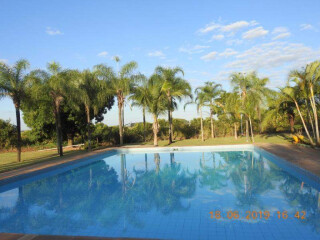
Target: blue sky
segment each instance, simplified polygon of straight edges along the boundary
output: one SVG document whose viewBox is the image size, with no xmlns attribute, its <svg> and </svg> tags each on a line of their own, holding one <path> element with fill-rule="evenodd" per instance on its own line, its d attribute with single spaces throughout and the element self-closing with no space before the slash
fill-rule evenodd
<svg viewBox="0 0 320 240">
<path fill-rule="evenodd" d="M 309 62 L 320 58 L 320 19 L 319 14 L 320 0 L 300 1 L 296 0 L 286 1 L 236 1 L 138 1 L 16 1 L 2 0 L 0 20 L 0 60 L 12 64 L 21 57 L 30 60 L 31 69 L 45 68 L 48 61 L 57 61 L 65 68 L 76 68 L 80 69 L 91 68 L 96 64 L 103 63 L 116 67 L 111 56 L 118 55 L 123 63 L 133 60 L 139 62 L 139 71 L 147 75 L 151 74 L 157 65 L 179 66 L 184 69 L 186 78 L 195 88 L 207 81 L 214 81 L 223 85 L 225 89 L 230 89 L 228 76 L 231 72 L 257 70 L 261 76 L 266 76 L 270 78 L 269 86 L 274 88 L 285 84 L 288 72 Z M 15 124 L 14 108 L 10 99 L 1 99 L 0 104 L 0 119 L 10 119 Z M 191 119 L 197 116 L 196 107 L 192 105 L 184 111 L 182 106 L 174 113 L 174 117 Z M 141 121 L 142 115 L 139 109 L 131 109 L 128 105 L 125 116 L 125 123 Z M 113 126 L 118 122 L 116 105 L 105 117 L 104 122 Z M 23 123 L 23 129 L 27 128 Z"/>
</svg>

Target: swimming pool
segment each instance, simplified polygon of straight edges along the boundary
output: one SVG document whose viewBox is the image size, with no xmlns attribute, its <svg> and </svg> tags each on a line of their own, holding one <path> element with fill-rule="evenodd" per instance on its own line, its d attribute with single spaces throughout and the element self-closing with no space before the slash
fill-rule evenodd
<svg viewBox="0 0 320 240">
<path fill-rule="evenodd" d="M 250 145 L 233 146 L 135 149 L 119 150 L 96 156 L 71 164 L 12 182 L 0 183 L 0 232 L 9 232 L 35 234 L 151 238 L 188 239 L 320 239 L 320 189 L 319 178 L 294 166 L 256 147 Z"/>
</svg>

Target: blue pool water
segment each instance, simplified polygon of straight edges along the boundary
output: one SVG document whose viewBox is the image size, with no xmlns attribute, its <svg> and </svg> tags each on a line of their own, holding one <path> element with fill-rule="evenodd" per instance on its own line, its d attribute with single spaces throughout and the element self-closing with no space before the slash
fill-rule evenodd
<svg viewBox="0 0 320 240">
<path fill-rule="evenodd" d="M 74 165 L 33 176 L 31 178 L 5 184 L 0 187 L 0 232 L 8 232 L 38 234 L 97 236 L 178 239 L 320 239 L 320 203 L 319 186 L 312 179 L 284 166 L 270 155 L 260 150 L 247 149 L 221 150 L 214 148 L 188 151 L 158 152 L 148 149 L 148 153 L 138 152 L 117 153 L 101 155 Z M 216 211 L 220 211 L 221 218 L 215 219 Z M 300 219 L 294 217 L 298 211 Z M 234 219 L 237 212 L 240 218 Z M 250 219 L 245 219 L 249 213 Z M 271 217 L 267 217 L 269 211 Z"/>
</svg>

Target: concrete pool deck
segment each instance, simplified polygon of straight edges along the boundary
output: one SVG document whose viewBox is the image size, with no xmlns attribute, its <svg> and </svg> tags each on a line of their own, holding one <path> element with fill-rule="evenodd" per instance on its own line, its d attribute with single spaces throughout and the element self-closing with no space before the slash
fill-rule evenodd
<svg viewBox="0 0 320 240">
<path fill-rule="evenodd" d="M 307 147 L 290 144 L 253 144 L 259 147 L 300 167 L 320 177 L 320 150 L 315 149 Z M 21 175 L 30 174 L 39 171 L 65 164 L 71 163 L 84 158 L 101 154 L 105 153 L 109 151 L 117 149 L 140 148 L 152 147 L 154 146 L 138 145 L 129 145 L 121 147 L 115 147 L 97 150 L 92 152 L 85 153 L 80 155 L 72 156 L 66 158 L 62 160 L 58 159 L 35 164 L 6 172 L 0 174 L 0 181 L 4 181 L 15 178 Z M 219 145 L 211 145 L 216 147 Z M 225 147 L 227 145 L 221 145 Z"/>
</svg>

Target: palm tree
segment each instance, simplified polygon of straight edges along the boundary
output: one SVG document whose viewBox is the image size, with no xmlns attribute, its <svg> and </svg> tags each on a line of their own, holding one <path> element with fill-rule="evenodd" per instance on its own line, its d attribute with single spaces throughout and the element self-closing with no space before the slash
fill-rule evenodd
<svg viewBox="0 0 320 240">
<path fill-rule="evenodd" d="M 176 75 L 180 73 L 184 76 L 184 73 L 182 69 L 178 67 L 172 68 L 167 68 L 159 66 L 155 69 L 155 73 L 161 77 L 163 82 L 162 91 L 166 94 L 167 98 L 167 109 L 168 113 L 169 131 L 169 144 L 171 144 L 173 140 L 172 113 L 174 109 L 174 102 L 176 98 L 180 101 L 185 97 L 192 97 L 191 91 L 191 87 L 189 83 L 181 77 L 177 77 Z"/>
<path fill-rule="evenodd" d="M 301 93 L 299 86 L 295 86 L 293 87 L 287 86 L 287 87 L 280 89 L 282 95 L 291 101 L 293 101 L 299 114 L 300 118 L 302 122 L 306 133 L 310 142 L 310 144 L 314 146 L 315 144 L 313 140 L 310 135 L 309 131 L 307 127 L 299 105 L 298 100 L 299 96 Z"/>
<path fill-rule="evenodd" d="M 97 76 L 106 81 L 108 85 L 108 89 L 112 95 L 117 96 L 118 105 L 119 125 L 120 145 L 123 145 L 123 131 L 124 133 L 123 126 L 123 110 L 126 99 L 127 96 L 131 94 L 137 80 L 137 75 L 133 73 L 137 69 L 138 65 L 136 62 L 132 61 L 121 67 L 117 76 L 110 67 L 102 64 L 95 66 L 95 71 L 97 72 Z"/>
<path fill-rule="evenodd" d="M 220 84 L 216 84 L 213 82 L 205 82 L 205 84 L 202 88 L 202 90 L 205 95 L 205 105 L 209 107 L 210 111 L 210 116 L 211 134 L 211 138 L 213 138 L 215 137 L 214 130 L 213 115 L 217 112 L 217 107 L 218 107 L 215 101 L 219 96 L 221 93 L 221 86 Z"/>
<path fill-rule="evenodd" d="M 320 81 L 320 61 L 316 61 L 307 65 L 304 69 L 300 71 L 298 70 L 294 70 L 290 72 L 289 76 L 289 80 L 293 81 L 298 87 L 299 85 L 300 90 L 305 93 L 305 97 L 310 103 L 311 108 L 313 113 L 314 124 L 313 126 L 311 115 L 310 118 L 310 122 L 313 129 L 315 129 L 315 136 L 317 144 L 320 145 L 320 137 L 318 120 L 317 105 L 316 101 L 315 90 L 318 86 L 317 85 Z M 309 113 L 309 105 L 307 102 L 307 109 Z"/>
<path fill-rule="evenodd" d="M 262 130 L 262 126 L 261 109 L 261 105 L 263 101 L 267 96 L 271 94 L 271 90 L 270 89 L 266 87 L 266 85 L 269 81 L 269 78 L 260 78 L 258 77 L 256 72 L 254 72 L 250 74 L 250 79 L 252 83 L 252 90 L 256 96 L 257 100 L 256 104 L 256 108 L 259 122 L 259 131 L 261 134 Z"/>
<path fill-rule="evenodd" d="M 17 161 L 20 162 L 21 160 L 21 128 L 20 111 L 21 101 L 26 97 L 27 79 L 26 75 L 24 75 L 24 71 L 29 67 L 29 62 L 26 60 L 19 60 L 11 67 L 4 63 L 0 62 L 0 98 L 6 96 L 11 98 L 15 107 L 16 112 L 17 132 Z"/>
<path fill-rule="evenodd" d="M 92 129 L 91 116 L 90 112 L 92 108 L 94 115 L 98 113 L 100 107 L 103 107 L 105 102 L 108 97 L 108 92 L 103 89 L 103 85 L 105 82 L 98 79 L 95 73 L 89 70 L 85 70 L 80 73 L 79 72 L 76 74 L 77 94 L 75 94 L 75 101 L 82 103 L 84 105 L 87 122 L 88 142 L 88 150 L 91 151 L 91 133 Z"/>
<path fill-rule="evenodd" d="M 244 102 L 247 96 L 247 92 L 251 85 L 251 84 L 248 77 L 245 73 L 234 73 L 232 74 L 231 75 L 231 84 L 232 84 L 234 88 L 234 92 L 235 92 L 239 93 L 241 102 L 242 103 L 242 107 L 244 106 Z M 249 134 L 248 123 L 248 119 L 246 119 L 246 136 L 248 142 Z M 241 130 L 242 128 L 242 113 L 241 115 Z"/>
<path fill-rule="evenodd" d="M 240 119 L 240 112 L 239 110 L 241 106 L 241 103 L 239 97 L 237 93 L 225 93 L 225 102 L 224 109 L 226 113 L 230 116 L 233 122 L 234 126 L 234 135 L 236 140 L 238 137 L 237 131 L 238 131 L 237 123 Z"/>
<path fill-rule="evenodd" d="M 75 91 L 76 88 L 74 84 L 74 71 L 68 70 L 62 70 L 60 64 L 56 62 L 52 62 L 47 64 L 47 71 L 37 70 L 31 72 L 30 75 L 34 89 L 35 92 L 39 92 L 36 95 L 46 94 L 50 97 L 53 109 L 55 120 L 57 139 L 57 149 L 60 156 L 63 156 L 63 149 L 62 145 L 63 141 L 62 136 L 61 112 L 60 107 L 66 97 L 72 95 Z"/>
<path fill-rule="evenodd" d="M 162 87 L 163 83 L 161 78 L 157 75 L 152 75 L 148 81 L 148 89 L 147 108 L 148 112 L 152 114 L 153 118 L 153 126 L 154 142 L 154 146 L 158 146 L 158 137 L 159 127 L 158 116 L 166 111 L 166 106 L 167 106 L 164 100 L 166 96 L 163 94 Z"/>
<path fill-rule="evenodd" d="M 192 104 L 196 104 L 197 108 L 197 112 L 200 113 L 200 120 L 201 136 L 201 140 L 204 141 L 204 135 L 203 122 L 203 118 L 202 109 L 205 105 L 207 99 L 207 95 L 206 94 L 203 90 L 203 87 L 199 87 L 195 89 L 195 93 L 196 97 L 194 101 L 187 102 L 184 106 L 184 110 L 185 109 L 187 105 Z"/>
<path fill-rule="evenodd" d="M 148 87 L 149 87 L 147 78 L 145 76 L 141 75 L 141 84 L 137 86 L 133 89 L 133 94 L 128 98 L 133 101 L 132 106 L 137 106 L 142 108 L 143 116 L 143 125 L 144 137 L 144 141 L 146 141 L 146 111 L 148 100 L 149 92 Z"/>
</svg>

